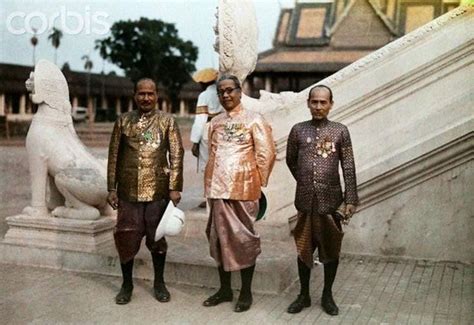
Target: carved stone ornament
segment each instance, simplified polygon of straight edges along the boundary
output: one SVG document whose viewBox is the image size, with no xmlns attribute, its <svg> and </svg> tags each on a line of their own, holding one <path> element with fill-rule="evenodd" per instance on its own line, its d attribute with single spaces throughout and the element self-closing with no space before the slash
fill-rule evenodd
<svg viewBox="0 0 474 325">
<path fill-rule="evenodd" d="M 75 131 L 72 121 L 68 87 L 65 77 L 57 66 L 46 60 L 40 60 L 26 82 L 26 87 L 31 94 L 32 102 L 38 105 L 38 109 L 32 121 L 26 140 L 31 180 L 32 198 L 30 206 L 26 207 L 23 211 L 26 215 L 41 217 L 50 215 L 61 218 L 92 220 L 98 219 L 103 215 L 110 215 L 112 211 L 106 202 L 107 193 L 106 180 L 106 162 L 95 158 L 80 141 Z"/>
<path fill-rule="evenodd" d="M 219 55 L 219 72 L 234 75 L 242 82 L 255 68 L 258 55 L 258 33 L 256 15 L 252 1 L 248 0 L 242 0 L 238 1 L 232 0 L 219 0 L 217 16 L 217 28 L 214 29 L 216 34 L 216 43 L 215 48 Z"/>
</svg>

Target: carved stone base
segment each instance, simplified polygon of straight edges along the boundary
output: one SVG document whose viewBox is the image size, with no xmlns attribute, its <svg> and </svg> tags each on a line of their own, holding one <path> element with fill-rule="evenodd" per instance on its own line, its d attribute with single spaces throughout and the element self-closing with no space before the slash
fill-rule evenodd
<svg viewBox="0 0 474 325">
<path fill-rule="evenodd" d="M 92 221 L 75 220 L 50 217 L 33 217 L 26 215 L 18 215 L 5 218 L 9 228 L 6 234 L 3 243 L 24 246 L 35 247 L 52 248 L 70 251 L 89 252 L 99 252 L 113 244 L 113 239 L 112 230 L 115 224 L 115 219 L 108 217 L 104 217 L 100 219 Z"/>
</svg>

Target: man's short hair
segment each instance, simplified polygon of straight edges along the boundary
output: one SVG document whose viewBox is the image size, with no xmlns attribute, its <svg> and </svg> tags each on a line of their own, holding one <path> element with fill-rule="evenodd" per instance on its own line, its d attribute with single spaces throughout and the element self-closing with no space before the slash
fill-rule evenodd
<svg viewBox="0 0 474 325">
<path fill-rule="evenodd" d="M 236 87 L 240 89 L 241 88 L 241 84 L 239 80 L 236 76 L 229 74 L 225 74 L 221 76 L 220 76 L 218 80 L 217 79 L 217 84 L 225 80 L 231 80 L 235 82 Z"/>
<path fill-rule="evenodd" d="M 155 87 L 155 91 L 157 91 L 157 88 L 156 83 L 153 79 L 149 78 L 142 78 L 140 79 L 135 83 L 134 88 L 134 93 L 136 93 L 138 85 L 141 83 L 145 82 L 149 82 L 153 83 Z"/>
<path fill-rule="evenodd" d="M 318 85 L 313 86 L 310 90 L 308 94 L 308 100 L 310 100 L 313 89 L 314 90 L 318 88 L 322 88 L 328 90 L 330 97 L 329 95 L 330 102 L 333 102 L 333 94 L 331 88 L 327 86 L 322 84 L 318 84 Z"/>
</svg>

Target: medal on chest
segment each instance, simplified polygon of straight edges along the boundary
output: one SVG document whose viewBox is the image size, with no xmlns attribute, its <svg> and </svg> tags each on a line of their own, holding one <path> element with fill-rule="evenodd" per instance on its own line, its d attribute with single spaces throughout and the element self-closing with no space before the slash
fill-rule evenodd
<svg viewBox="0 0 474 325">
<path fill-rule="evenodd" d="M 237 123 L 227 122 L 224 126 L 224 134 L 223 136 L 224 140 L 229 142 L 232 141 L 236 141 L 240 142 L 244 140 L 245 134 L 245 125 L 242 123 Z"/>
<path fill-rule="evenodd" d="M 335 144 L 336 143 L 332 142 L 330 138 L 326 136 L 323 140 L 316 142 L 316 155 L 323 157 L 321 158 L 326 158 L 330 156 L 332 153 L 336 152 Z"/>
<path fill-rule="evenodd" d="M 153 132 L 149 129 L 144 130 L 147 126 L 147 120 L 145 117 L 141 117 L 138 122 L 137 124 L 137 128 L 140 135 L 145 144 L 145 146 L 148 146 L 154 149 L 158 148 L 160 144 L 161 140 L 159 134 L 160 133 L 155 133 Z"/>
</svg>

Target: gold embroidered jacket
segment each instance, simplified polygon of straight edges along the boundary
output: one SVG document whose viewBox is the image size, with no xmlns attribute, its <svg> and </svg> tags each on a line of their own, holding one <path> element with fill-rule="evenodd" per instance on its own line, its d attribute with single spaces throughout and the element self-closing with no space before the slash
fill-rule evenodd
<svg viewBox="0 0 474 325">
<path fill-rule="evenodd" d="M 205 192 L 207 198 L 214 198 L 240 200 L 256 200 L 260 198 L 262 186 L 266 187 L 275 159 L 275 147 L 271 127 L 260 114 L 249 111 L 241 106 L 231 113 L 225 112 L 220 114 L 210 121 L 209 132 L 209 158 L 205 172 Z"/>
<path fill-rule="evenodd" d="M 151 113 L 144 114 L 134 111 L 122 114 L 115 123 L 109 147 L 107 180 L 109 191 L 116 189 L 120 199 L 132 202 L 141 202 L 152 201 L 162 198 L 168 198 L 170 190 L 182 191 L 183 183 L 183 160 L 184 152 L 178 127 L 173 117 L 155 109 Z"/>
</svg>

